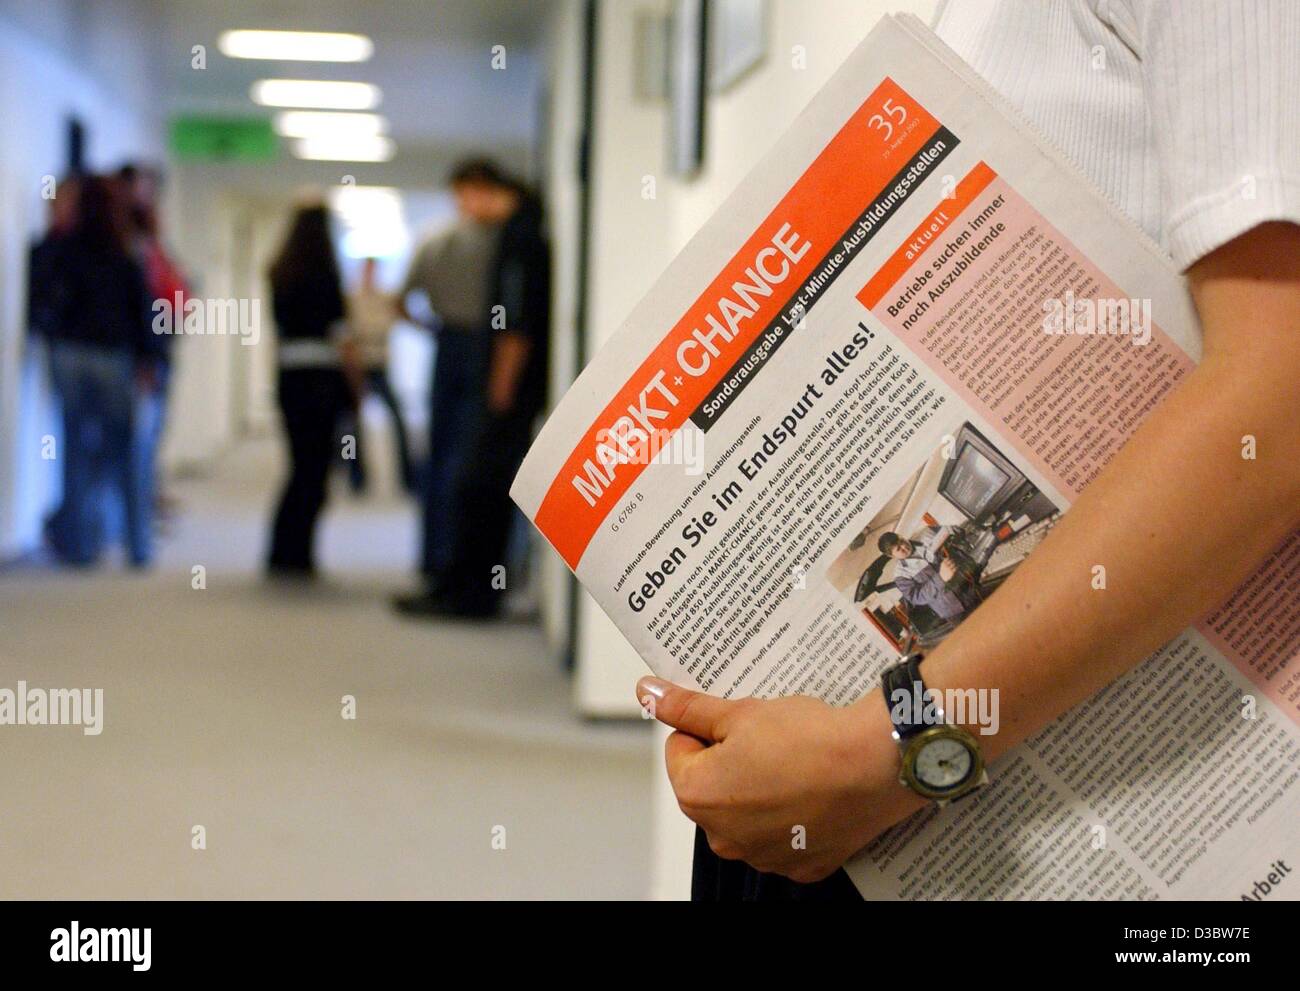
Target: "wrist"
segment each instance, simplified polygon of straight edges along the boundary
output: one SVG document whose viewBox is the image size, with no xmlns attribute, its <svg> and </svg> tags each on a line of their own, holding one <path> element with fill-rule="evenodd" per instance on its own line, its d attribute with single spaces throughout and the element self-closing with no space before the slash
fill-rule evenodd
<svg viewBox="0 0 1300 991">
<path fill-rule="evenodd" d="M 892 824 L 930 803 L 900 782 L 901 759 L 898 747 L 892 736 L 893 727 L 882 693 L 874 691 L 848 707 L 853 734 L 854 766 L 858 769 L 860 789 L 871 807 L 873 820 L 882 814 Z"/>
<path fill-rule="evenodd" d="M 926 679 L 921 670 L 923 654 L 915 652 L 886 668 L 882 675 L 882 705 L 892 725 L 891 737 L 898 745 L 901 766 L 900 783 L 921 797 L 943 806 L 985 787 L 989 782 L 983 750 L 976 736 L 951 718 L 944 694 Z M 966 693 L 958 693 L 956 708 L 965 710 Z"/>
</svg>

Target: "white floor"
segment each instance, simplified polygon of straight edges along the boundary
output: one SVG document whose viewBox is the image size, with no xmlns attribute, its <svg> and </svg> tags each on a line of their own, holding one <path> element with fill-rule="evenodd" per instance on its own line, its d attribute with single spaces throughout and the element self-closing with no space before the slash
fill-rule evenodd
<svg viewBox="0 0 1300 991">
<path fill-rule="evenodd" d="M 334 498 L 322 534 L 322 564 L 332 577 L 321 589 L 286 589 L 266 584 L 257 571 L 277 473 L 274 444 L 258 441 L 232 452 L 211 477 L 175 485 L 185 509 L 155 571 L 139 577 L 115 569 L 77 575 L 27 566 L 0 571 L 0 688 L 103 688 L 104 732 L 93 738 L 72 727 L 0 726 L 0 898 L 641 898 L 650 893 L 650 797 L 656 744 L 645 723 L 586 723 L 571 713 L 568 682 L 532 625 L 480 626 L 399 621 L 387 608 L 387 594 L 406 583 L 416 534 L 412 508 L 398 501 Z M 345 694 L 356 697 L 356 721 L 340 716 Z M 206 590 L 190 587 L 195 565 L 206 568 Z M 206 830 L 206 850 L 191 849 L 195 825 Z"/>
</svg>

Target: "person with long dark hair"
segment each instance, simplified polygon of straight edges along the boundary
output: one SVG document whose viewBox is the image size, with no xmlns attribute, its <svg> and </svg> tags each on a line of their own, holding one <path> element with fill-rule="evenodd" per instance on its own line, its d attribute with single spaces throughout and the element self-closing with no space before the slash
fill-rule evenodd
<svg viewBox="0 0 1300 991">
<path fill-rule="evenodd" d="M 126 548 L 130 565 L 143 568 L 152 558 L 152 516 L 148 498 L 137 483 L 133 465 L 134 408 L 137 372 L 151 347 L 150 304 L 144 273 L 129 251 L 126 206 L 119 183 L 95 175 L 80 182 L 75 222 L 68 233 L 51 244 L 51 257 L 44 261 L 52 283 L 42 300 L 44 333 L 49 342 L 51 377 L 62 406 L 63 426 L 64 490 L 62 504 L 47 523 L 47 536 L 57 556 L 66 563 L 85 566 L 95 563 L 102 552 L 106 531 L 104 492 L 118 492 L 124 511 Z"/>
<path fill-rule="evenodd" d="M 354 405 L 354 394 L 344 369 L 351 366 L 345 319 L 346 308 L 331 236 L 330 216 L 324 203 L 311 203 L 297 209 L 287 239 L 269 271 L 273 311 L 279 338 L 278 398 L 290 453 L 290 472 L 275 514 L 267 569 L 274 576 L 309 577 L 315 574 L 314 539 L 317 520 L 326 501 L 328 470 L 335 454 L 335 428 L 341 417 Z"/>
</svg>

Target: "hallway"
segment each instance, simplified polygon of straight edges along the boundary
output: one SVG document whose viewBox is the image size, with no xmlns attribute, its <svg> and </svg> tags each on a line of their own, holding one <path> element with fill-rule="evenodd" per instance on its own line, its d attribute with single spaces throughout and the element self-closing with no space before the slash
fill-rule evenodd
<svg viewBox="0 0 1300 991">
<path fill-rule="evenodd" d="M 397 494 L 389 431 L 363 441 L 366 462 L 380 461 L 375 496 L 353 498 L 340 474 L 314 545 L 323 580 L 309 589 L 264 580 L 269 519 L 282 476 L 284 373 L 341 369 L 362 356 L 371 418 L 389 426 L 381 372 L 396 395 L 416 464 L 429 463 L 435 406 L 436 340 L 447 328 L 491 327 L 491 359 L 464 393 L 495 407 L 533 406 L 532 431 L 859 43 L 886 6 L 874 0 L 762 0 L 327 0 L 0 0 L 0 165 L 0 717 L 19 690 L 104 693 L 104 729 L 0 724 L 0 898 L 471 898 L 687 899 L 697 830 L 678 805 L 664 768 L 667 727 L 644 720 L 633 689 L 648 667 L 625 635 L 538 532 L 531 532 L 534 621 L 483 626 L 398 620 L 389 598 L 416 590 L 417 506 Z M 99 568 L 81 570 L 105 503 L 83 498 L 85 440 L 130 399 L 132 444 L 180 506 L 149 570 L 127 572 L 114 545 Z M 105 396 L 53 372 L 86 344 L 114 359 Z M 289 388 L 299 442 L 335 416 Z M 507 514 L 489 516 L 446 500 L 476 534 L 501 534 Z M 96 283 L 103 266 L 68 263 L 107 244 L 122 278 Z M 69 502 L 54 535 L 67 566 L 49 564 L 45 521 Z M 928 18 L 934 0 L 893 3 Z M 135 535 L 135 557 L 149 557 L 143 526 Z M 476 470 L 504 445 L 476 451 Z"/>
<path fill-rule="evenodd" d="M 175 483 L 184 510 L 155 570 L 142 576 L 115 570 L 84 574 L 16 566 L 0 572 L 0 620 L 8 688 L 103 688 L 105 721 L 99 737 L 68 726 L 13 727 L 5 734 L 0 776 L 5 812 L 0 818 L 0 898 L 640 898 L 648 895 L 653 739 L 647 724 L 586 722 L 572 711 L 570 685 L 533 625 L 515 622 L 492 627 L 401 622 L 388 610 L 387 595 L 408 581 L 409 561 L 391 559 L 391 549 L 415 546 L 414 512 L 401 502 L 352 500 L 339 482 L 321 534 L 325 580 L 318 588 L 286 588 L 264 582 L 259 571 L 265 521 L 280 474 L 273 441 L 246 442 L 222 458 L 214 476 Z M 356 698 L 356 720 L 340 717 L 345 694 Z M 206 568 L 206 589 L 191 588 L 194 565 Z M 206 830 L 206 850 L 190 848 L 195 825 Z"/>
</svg>

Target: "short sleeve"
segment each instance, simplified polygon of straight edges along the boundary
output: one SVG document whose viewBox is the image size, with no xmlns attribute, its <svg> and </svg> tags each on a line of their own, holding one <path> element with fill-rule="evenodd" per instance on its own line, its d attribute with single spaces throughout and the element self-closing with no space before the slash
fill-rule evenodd
<svg viewBox="0 0 1300 991">
<path fill-rule="evenodd" d="M 1171 0 L 1132 0 L 1141 50 L 1143 83 L 1150 112 L 1161 187 L 1162 230 L 1166 246 L 1181 269 L 1260 223 L 1277 219 L 1300 223 L 1300 4 L 1292 0 L 1216 0 L 1212 2 L 1175 2 Z"/>
<path fill-rule="evenodd" d="M 407 296 L 416 289 L 421 280 L 421 275 L 426 263 L 426 256 L 429 247 L 427 243 L 419 246 L 411 260 L 404 280 L 398 293 L 398 300 L 405 300 Z"/>
<path fill-rule="evenodd" d="M 429 274 L 436 266 L 440 255 L 444 249 L 449 238 L 448 232 L 441 232 L 426 240 L 418 247 L 409 267 L 406 278 L 397 298 L 404 301 L 411 292 L 418 290 L 427 292 L 427 285 L 430 280 Z"/>
<path fill-rule="evenodd" d="M 503 258 L 500 263 L 498 288 L 501 298 L 496 302 L 503 307 L 505 316 L 505 329 L 517 333 L 523 332 L 530 322 L 526 318 L 526 296 L 528 272 L 524 257 L 512 254 Z"/>
</svg>

